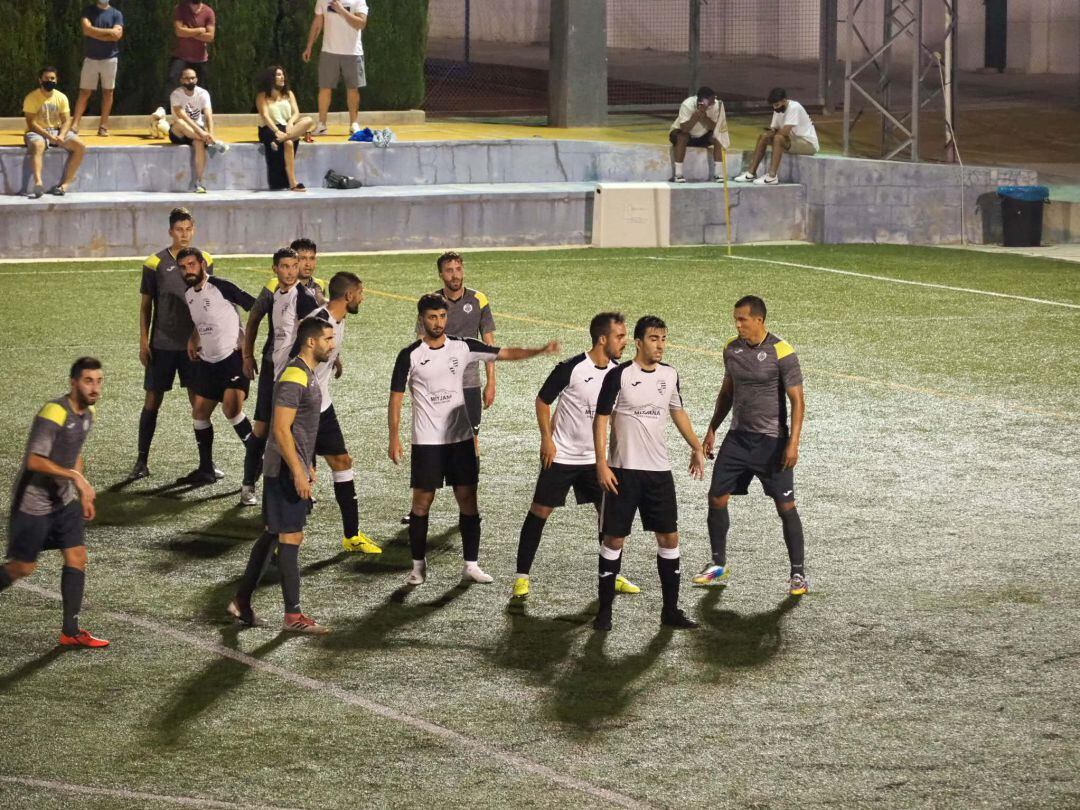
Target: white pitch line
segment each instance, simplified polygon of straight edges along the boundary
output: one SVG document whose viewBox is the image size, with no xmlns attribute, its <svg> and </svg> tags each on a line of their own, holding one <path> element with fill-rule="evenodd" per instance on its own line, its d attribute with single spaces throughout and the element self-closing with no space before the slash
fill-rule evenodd
<svg viewBox="0 0 1080 810">
<path fill-rule="evenodd" d="M 158 794 L 115 788 L 105 788 L 18 776 L 0 775 L 0 782 L 47 790 L 123 799 L 131 801 L 164 803 L 186 807 L 205 808 L 212 810 L 288 810 L 277 806 L 255 805 L 247 803 L 239 804 L 209 799 Z"/>
<path fill-rule="evenodd" d="M 558 785 L 622 807 L 647 810 L 653 806 L 626 795 L 559 772 L 549 767 L 469 737 L 445 727 L 354 694 L 333 684 L 308 677 L 225 646 L 147 619 L 116 611 L 102 611 L 107 618 L 136 626 L 159 635 L 163 634 L 183 643 L 235 661 L 258 671 L 274 675 L 299 687 L 334 697 L 347 704 L 438 738 L 457 748 L 464 747 L 498 760 L 513 768 L 550 781 Z M 20 581 L 17 586 L 55 601 L 62 599 L 59 593 Z"/>
</svg>

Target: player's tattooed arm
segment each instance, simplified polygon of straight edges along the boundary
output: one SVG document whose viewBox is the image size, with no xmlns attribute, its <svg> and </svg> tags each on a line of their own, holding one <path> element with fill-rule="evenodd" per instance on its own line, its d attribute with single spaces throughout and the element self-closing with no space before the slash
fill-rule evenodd
<svg viewBox="0 0 1080 810">
<path fill-rule="evenodd" d="M 802 384 L 785 389 L 791 406 L 791 429 L 784 456 L 783 465 L 784 469 L 790 469 L 795 467 L 798 461 L 801 432 L 804 417 L 805 405 L 803 387 Z"/>
<path fill-rule="evenodd" d="M 705 455 L 710 459 L 714 458 L 715 434 L 720 425 L 730 412 L 733 400 L 733 382 L 729 374 L 725 376 L 715 404 L 714 412 L 707 431 L 702 443 Z"/>
</svg>

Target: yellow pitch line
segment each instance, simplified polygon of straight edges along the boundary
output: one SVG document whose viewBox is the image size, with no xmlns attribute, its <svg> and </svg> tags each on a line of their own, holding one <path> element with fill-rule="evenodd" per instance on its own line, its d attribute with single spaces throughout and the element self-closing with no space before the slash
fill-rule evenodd
<svg viewBox="0 0 1080 810">
<path fill-rule="evenodd" d="M 877 386 L 979 405 L 987 405 L 985 401 L 973 396 L 967 396 L 931 388 L 879 380 L 858 375 L 847 374 L 809 366 L 808 369 L 814 373 L 831 378 Z M 507 313 L 499 311 L 496 315 L 502 319 L 537 325 L 554 327 L 579 332 L 588 332 L 579 325 Z M 1003 405 L 1002 407 L 1034 415 L 1045 416 L 1070 420 L 1079 420 L 1080 416 L 1065 412 L 1049 411 L 1026 407 L 1021 405 Z M 691 354 L 723 360 L 723 352 L 668 342 L 667 347 Z M 392 293 L 365 287 L 365 293 L 394 300 L 416 302 L 416 297 Z"/>
</svg>

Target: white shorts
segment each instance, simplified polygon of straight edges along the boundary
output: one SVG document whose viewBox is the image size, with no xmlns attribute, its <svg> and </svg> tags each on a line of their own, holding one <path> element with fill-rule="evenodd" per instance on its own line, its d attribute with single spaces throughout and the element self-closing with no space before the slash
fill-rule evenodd
<svg viewBox="0 0 1080 810">
<path fill-rule="evenodd" d="M 118 58 L 101 60 L 85 58 L 83 63 L 79 86 L 81 90 L 97 90 L 99 82 L 102 90 L 113 90 L 115 86 L 118 64 Z"/>
</svg>

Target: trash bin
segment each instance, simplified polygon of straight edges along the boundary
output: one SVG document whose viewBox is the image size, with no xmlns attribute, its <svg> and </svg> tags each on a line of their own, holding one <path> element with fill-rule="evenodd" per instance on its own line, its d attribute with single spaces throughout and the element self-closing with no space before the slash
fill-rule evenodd
<svg viewBox="0 0 1080 810">
<path fill-rule="evenodd" d="M 1041 245 L 1043 206 L 1049 195 L 1049 189 L 1044 186 L 1001 186 L 996 190 L 1002 201 L 1003 245 L 1014 247 L 1036 247 Z"/>
</svg>

